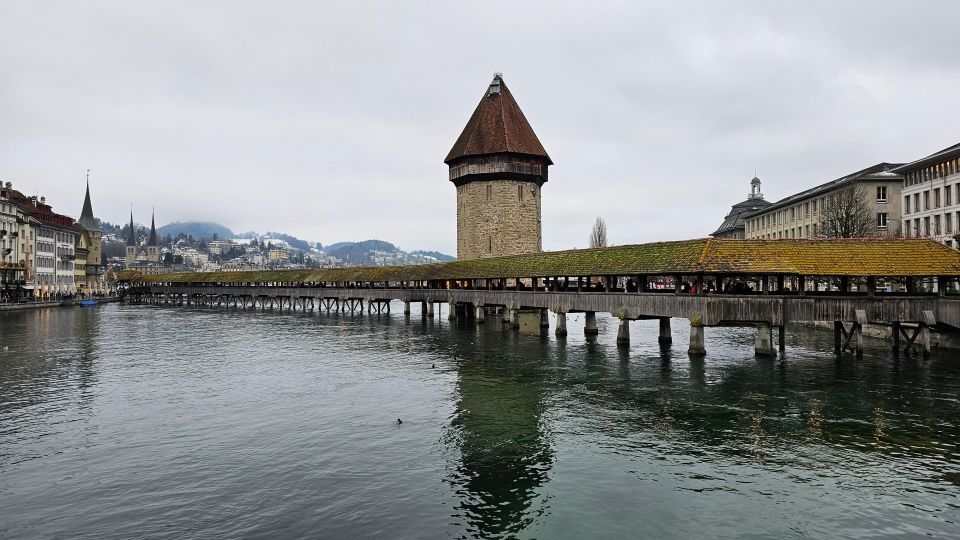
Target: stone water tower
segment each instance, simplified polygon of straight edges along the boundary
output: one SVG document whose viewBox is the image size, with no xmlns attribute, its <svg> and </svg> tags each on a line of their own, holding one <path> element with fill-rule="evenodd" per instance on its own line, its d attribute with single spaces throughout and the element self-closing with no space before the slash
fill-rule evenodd
<svg viewBox="0 0 960 540">
<path fill-rule="evenodd" d="M 471 259 L 539 252 L 542 246 L 541 223 L 541 188 L 548 178 L 548 167 L 552 162 L 499 73 L 494 77 L 469 121 L 444 161 L 449 167 L 449 179 L 457 188 L 457 258 Z"/>
</svg>

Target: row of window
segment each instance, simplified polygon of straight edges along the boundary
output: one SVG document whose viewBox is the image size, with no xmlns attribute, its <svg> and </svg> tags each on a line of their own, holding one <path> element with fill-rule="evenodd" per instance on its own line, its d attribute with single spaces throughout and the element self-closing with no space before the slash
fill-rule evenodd
<svg viewBox="0 0 960 540">
<path fill-rule="evenodd" d="M 930 181 L 951 175 L 960 173 L 960 158 L 933 165 L 906 174 L 904 178 L 906 187 L 919 184 L 925 181 Z"/>
<path fill-rule="evenodd" d="M 760 235 L 755 238 L 763 239 L 775 239 L 806 238 L 817 237 L 819 234 L 819 224 L 814 223 L 798 227 L 792 228 L 777 232 Z M 884 212 L 880 212 L 876 214 L 876 226 L 878 230 L 886 230 L 888 222 L 888 213 Z"/>
<path fill-rule="evenodd" d="M 812 215 L 816 217 L 825 210 L 827 206 L 832 200 L 835 195 L 831 194 L 801 204 L 797 204 L 789 208 L 776 211 L 747 221 L 746 226 L 746 232 L 754 232 L 772 228 L 802 219 L 809 219 Z M 876 203 L 886 203 L 888 186 L 884 185 L 875 185 Z M 775 234 L 766 237 L 776 238 Z"/>
<path fill-rule="evenodd" d="M 938 214 L 921 218 L 908 219 L 904 220 L 904 235 L 910 237 L 922 237 L 960 233 L 960 212 L 953 213 L 948 212 L 943 214 Z"/>
<path fill-rule="evenodd" d="M 927 210 L 938 209 L 944 206 L 952 206 L 955 200 L 960 203 L 960 183 L 952 185 L 933 189 L 904 196 L 904 203 L 903 214 L 909 214 Z"/>
</svg>

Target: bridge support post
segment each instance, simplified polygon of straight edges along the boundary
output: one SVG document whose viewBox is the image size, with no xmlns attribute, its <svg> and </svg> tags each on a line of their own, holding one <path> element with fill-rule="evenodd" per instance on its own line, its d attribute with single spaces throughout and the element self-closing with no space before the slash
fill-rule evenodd
<svg viewBox="0 0 960 540">
<path fill-rule="evenodd" d="M 556 324 L 555 335 L 558 337 L 563 337 L 567 336 L 566 313 L 559 311 L 555 311 L 556 319 Z"/>
<path fill-rule="evenodd" d="M 451 300 L 448 300 L 447 304 L 448 308 L 448 314 L 447 318 L 451 321 L 456 320 L 457 316 L 457 304 Z"/>
<path fill-rule="evenodd" d="M 659 335 L 658 340 L 659 344 L 664 345 L 668 345 L 672 343 L 672 339 L 671 322 L 669 317 L 663 317 L 659 319 Z"/>
<path fill-rule="evenodd" d="M 616 341 L 617 345 L 621 347 L 629 347 L 630 341 L 629 319 L 621 318 L 619 324 L 617 336 Z"/>
<path fill-rule="evenodd" d="M 475 310 L 475 317 L 477 324 L 485 324 L 485 314 L 486 314 L 484 305 L 476 305 Z"/>
<path fill-rule="evenodd" d="M 757 332 L 755 340 L 755 355 L 760 356 L 776 356 L 776 352 L 774 350 L 772 340 L 772 329 L 770 323 L 761 323 L 757 325 Z"/>
<path fill-rule="evenodd" d="M 785 351 L 785 325 L 778 326 L 778 348 L 781 353 Z"/>
<path fill-rule="evenodd" d="M 923 311 L 922 315 L 924 319 L 920 324 L 919 330 L 920 334 L 920 342 L 923 352 L 924 357 L 928 356 L 931 351 L 930 327 L 937 323 L 932 311 Z"/>
<path fill-rule="evenodd" d="M 429 319 L 434 317 L 434 304 L 432 300 L 433 299 L 429 299 L 425 302 L 426 311 L 426 315 Z"/>
<path fill-rule="evenodd" d="M 520 322 L 519 315 L 520 313 L 518 309 L 510 309 L 509 312 L 510 313 L 509 317 L 511 328 L 516 329 L 520 329 Z"/>
<path fill-rule="evenodd" d="M 584 336 L 594 336 L 598 335 L 599 331 L 597 326 L 596 317 L 596 313 L 592 311 L 585 312 L 585 317 Z"/>
<path fill-rule="evenodd" d="M 702 322 L 702 315 L 699 313 L 693 313 L 690 317 L 690 333 L 688 351 L 688 355 L 704 355 L 706 354 L 704 342 L 704 328 Z"/>
<path fill-rule="evenodd" d="M 403 314 L 406 315 L 410 315 L 411 311 L 410 304 L 411 304 L 409 300 L 405 300 L 404 303 L 404 307 Z"/>
<path fill-rule="evenodd" d="M 549 328 L 549 313 L 547 309 L 540 309 L 540 317 L 539 324 L 542 330 L 543 329 Z"/>
</svg>

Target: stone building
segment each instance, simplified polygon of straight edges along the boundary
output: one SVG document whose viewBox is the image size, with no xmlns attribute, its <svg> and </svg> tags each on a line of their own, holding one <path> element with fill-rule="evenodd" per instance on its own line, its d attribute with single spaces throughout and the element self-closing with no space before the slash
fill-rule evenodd
<svg viewBox="0 0 960 540">
<path fill-rule="evenodd" d="M 787 197 L 745 217 L 745 238 L 752 239 L 808 238 L 821 236 L 821 228 L 826 208 L 832 197 L 849 188 L 854 188 L 863 197 L 873 219 L 873 225 L 870 232 L 871 236 L 899 236 L 901 215 L 900 202 L 903 177 L 895 170 L 896 164 L 880 163 L 867 168 Z"/>
<path fill-rule="evenodd" d="M 730 212 L 725 216 L 724 220 L 718 229 L 709 235 L 718 238 L 728 238 L 741 239 L 745 238 L 745 217 L 750 214 L 754 213 L 768 207 L 771 203 L 765 200 L 761 191 L 761 182 L 758 177 L 754 177 L 751 181 L 751 190 L 746 200 L 733 205 Z"/>
<path fill-rule="evenodd" d="M 911 237 L 929 237 L 955 248 L 960 247 L 960 243 L 955 237 L 960 231 L 960 143 L 897 168 L 894 170 L 904 177 L 904 187 L 901 195 L 903 212 L 903 235 Z"/>
<path fill-rule="evenodd" d="M 466 126 L 444 161 L 449 167 L 449 179 L 457 188 L 457 255 L 460 260 L 539 252 L 542 246 L 540 191 L 548 176 L 548 167 L 552 162 L 500 75 L 496 74 Z"/>
</svg>

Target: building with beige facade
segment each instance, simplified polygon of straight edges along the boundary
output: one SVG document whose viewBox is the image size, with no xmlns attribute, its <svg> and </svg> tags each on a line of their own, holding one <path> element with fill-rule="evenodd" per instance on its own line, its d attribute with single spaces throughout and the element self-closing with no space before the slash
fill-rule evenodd
<svg viewBox="0 0 960 540">
<path fill-rule="evenodd" d="M 874 222 L 868 235 L 875 236 L 900 236 L 902 175 L 896 170 L 898 164 L 880 163 L 867 168 L 798 193 L 777 201 L 745 218 L 745 238 L 754 239 L 810 238 L 820 236 L 826 209 L 832 199 L 845 190 L 852 188 L 864 199 Z"/>
<path fill-rule="evenodd" d="M 955 237 L 960 231 L 960 143 L 948 148 L 896 168 L 896 172 L 904 177 L 904 185 L 901 197 L 903 212 L 903 236 L 932 238 L 954 248 L 960 248 L 959 236 Z"/>
<path fill-rule="evenodd" d="M 470 259 L 539 252 L 542 248 L 541 215 L 541 189 L 548 177 L 548 168 L 552 162 L 500 75 L 496 74 L 463 131 L 444 160 L 449 167 L 449 179 L 457 188 L 457 258 Z"/>
</svg>

